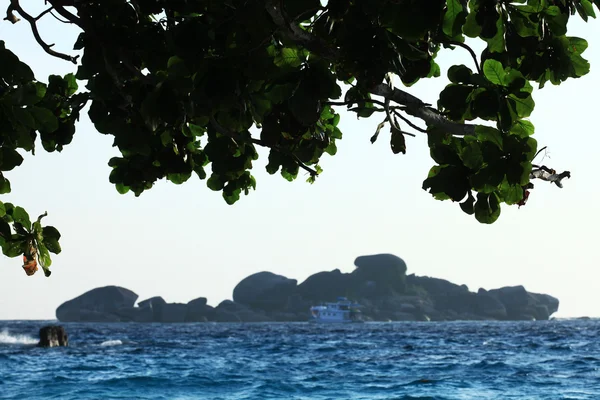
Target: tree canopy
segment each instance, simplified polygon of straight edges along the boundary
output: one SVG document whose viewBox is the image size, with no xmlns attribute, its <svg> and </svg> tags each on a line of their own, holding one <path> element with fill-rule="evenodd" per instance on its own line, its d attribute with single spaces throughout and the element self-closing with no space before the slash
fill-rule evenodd
<svg viewBox="0 0 600 400">
<path fill-rule="evenodd" d="M 377 128 L 370 141 L 388 140 L 393 153 L 405 153 L 413 135 L 426 135 L 433 164 L 422 186 L 438 200 L 451 200 L 482 223 L 493 223 L 500 215 L 501 205 L 524 205 L 535 178 L 562 186 L 561 181 L 571 174 L 533 163 L 539 150 L 529 118 L 534 108 L 532 83 L 542 87 L 588 74 L 590 64 L 581 56 L 588 46 L 585 39 L 566 36 L 569 19 L 576 14 L 585 20 L 594 16 L 600 0 L 196 0 L 46 0 L 47 10 L 35 16 L 26 9 L 32 2 L 9 1 L 5 21 L 30 24 L 32 35 L 47 54 L 77 65 L 76 73 L 38 81 L 29 67 L 0 40 L 0 195 L 12 190 L 4 173 L 22 164 L 21 151 L 34 153 L 40 143 L 47 152 L 60 151 L 73 140 L 79 115 L 85 107 L 98 133 L 112 136 L 121 156 L 107 161 L 112 168 L 109 179 L 120 193 L 133 192 L 137 197 L 163 177 L 178 185 L 195 175 L 232 205 L 257 185 L 251 172 L 259 146 L 269 149 L 266 171 L 294 181 L 301 170 L 308 171 L 311 184 L 322 171 L 319 162 L 324 153 L 336 155 L 336 142 L 342 138 L 339 109 L 344 108 L 362 118 L 377 118 Z M 33 224 L 24 208 L 0 201 L 0 244 L 6 257 L 22 256 L 27 275 L 34 274 L 39 263 L 49 277 L 50 253 L 60 253 L 58 229 L 40 224 L 44 213 Z M 436 55 L 455 49 L 464 53 L 464 63 L 450 67 L 436 106 L 415 98 L 412 87 L 421 79 L 441 76 Z M 36 24 L 43 18 L 53 18 L 81 29 L 71 54 L 56 52 L 44 39 Z M 468 44 L 477 41 L 486 46 L 478 56 Z"/>
</svg>

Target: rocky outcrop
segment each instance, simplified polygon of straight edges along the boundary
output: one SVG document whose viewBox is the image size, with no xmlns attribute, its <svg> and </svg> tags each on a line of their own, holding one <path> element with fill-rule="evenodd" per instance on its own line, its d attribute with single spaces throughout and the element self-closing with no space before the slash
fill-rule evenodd
<svg viewBox="0 0 600 400">
<path fill-rule="evenodd" d="M 158 296 L 147 299 L 138 303 L 136 308 L 135 303 L 138 295 L 127 289 L 115 286 L 94 289 L 78 297 L 63 304 L 57 309 L 56 314 L 58 320 L 64 322 L 158 322 L 167 323 L 204 322 L 214 319 L 214 309 L 206 304 L 206 298 L 200 298 L 193 300 L 186 304 L 180 303 L 167 303 L 163 298 Z"/>
<path fill-rule="evenodd" d="M 187 311 L 185 319 L 185 322 L 206 322 L 214 319 L 215 315 L 215 311 L 213 307 L 207 305 L 207 298 L 201 297 L 191 301 L 187 303 Z"/>
<path fill-rule="evenodd" d="M 514 320 L 545 320 L 549 319 L 550 315 L 557 311 L 559 303 L 557 298 L 544 294 L 540 294 L 527 292 L 523 286 L 515 286 L 513 287 L 504 287 L 499 289 L 491 290 L 488 293 L 499 300 L 506 308 L 507 319 Z"/>
<path fill-rule="evenodd" d="M 64 322 L 94 321 L 107 322 L 119 321 L 118 310 L 133 307 L 139 295 L 127 289 L 116 286 L 107 286 L 92 290 L 59 306 L 56 312 L 57 319 Z"/>
<path fill-rule="evenodd" d="M 361 295 L 360 290 L 369 286 L 375 290 L 370 290 L 371 296 L 378 296 L 404 292 L 406 287 L 406 273 L 407 267 L 404 261 L 399 257 L 389 254 L 377 254 L 375 255 L 361 256 L 356 258 L 354 263 L 356 268 L 351 274 L 355 289 L 358 290 L 357 295 Z"/>
<path fill-rule="evenodd" d="M 237 303 L 245 305 L 249 307 L 272 311 L 279 310 L 283 308 L 290 294 L 294 292 L 297 285 L 297 281 L 293 279 L 289 279 L 283 276 L 274 274 L 270 272 L 260 272 L 249 276 L 244 279 L 234 288 L 233 295 L 233 300 Z"/>
<path fill-rule="evenodd" d="M 407 267 L 402 259 L 390 254 L 375 254 L 356 258 L 354 271 L 344 274 L 338 269 L 314 274 L 298 285 L 297 280 L 265 271 L 253 274 L 242 280 L 233 290 L 233 300 L 225 300 L 215 307 L 208 305 L 205 297 L 199 297 L 187 303 L 168 303 L 161 297 L 153 297 L 134 305 L 137 295 L 129 290 L 114 286 L 95 289 L 63 304 L 57 310 L 57 318 L 62 321 L 127 322 L 160 322 L 171 323 L 194 322 L 241 322 L 308 321 L 310 306 L 323 302 L 334 301 L 341 296 L 350 298 L 362 305 L 362 313 L 365 320 L 386 321 L 504 320 L 548 320 L 558 309 L 559 303 L 557 299 L 548 295 L 528 292 L 523 286 L 505 287 L 491 290 L 480 289 L 472 293 L 466 285 L 458 285 L 443 279 L 406 274 Z"/>
<path fill-rule="evenodd" d="M 334 301 L 337 297 L 350 295 L 348 294 L 351 284 L 351 279 L 350 274 L 344 274 L 338 269 L 331 271 L 325 271 L 314 274 L 309 277 L 302 283 L 298 287 L 297 292 L 301 298 L 311 302 Z"/>
<path fill-rule="evenodd" d="M 39 334 L 40 340 L 38 344 L 39 347 L 53 347 L 68 346 L 68 337 L 64 328 L 64 327 L 56 325 L 46 326 L 40 329 Z"/>
</svg>

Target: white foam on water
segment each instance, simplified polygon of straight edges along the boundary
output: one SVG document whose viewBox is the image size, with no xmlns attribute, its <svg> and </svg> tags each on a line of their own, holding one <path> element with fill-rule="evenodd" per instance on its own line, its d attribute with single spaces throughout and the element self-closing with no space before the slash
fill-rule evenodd
<svg viewBox="0 0 600 400">
<path fill-rule="evenodd" d="M 102 346 L 114 346 L 121 345 L 123 344 L 121 340 L 110 340 L 103 342 L 99 345 Z"/>
<path fill-rule="evenodd" d="M 12 334 L 6 329 L 1 331 L 0 332 L 0 344 L 33 345 L 37 344 L 40 341 L 30 336 L 24 335 Z"/>
</svg>

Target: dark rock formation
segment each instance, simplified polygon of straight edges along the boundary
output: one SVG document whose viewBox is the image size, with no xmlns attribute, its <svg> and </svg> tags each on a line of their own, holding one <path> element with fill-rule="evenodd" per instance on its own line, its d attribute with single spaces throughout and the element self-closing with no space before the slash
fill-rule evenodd
<svg viewBox="0 0 600 400">
<path fill-rule="evenodd" d="M 523 286 L 515 286 L 513 287 L 505 287 L 489 291 L 488 293 L 498 299 L 506 308 L 507 319 L 514 320 L 548 320 L 549 316 L 558 310 L 559 303 L 557 298 L 544 294 L 539 294 L 527 292 Z"/>
<path fill-rule="evenodd" d="M 215 321 L 220 322 L 262 322 L 273 321 L 265 315 L 264 311 L 253 309 L 242 304 L 229 300 L 223 300 L 215 309 Z"/>
<path fill-rule="evenodd" d="M 160 318 L 155 322 L 172 323 L 180 323 L 185 322 L 187 313 L 187 304 L 179 303 L 165 303 L 161 308 Z"/>
<path fill-rule="evenodd" d="M 64 327 L 56 325 L 46 326 L 40 329 L 39 334 L 40 340 L 38 344 L 39 347 L 53 347 L 68 346 L 68 337 L 64 328 Z"/>
<path fill-rule="evenodd" d="M 86 293 L 59 306 L 56 312 L 57 319 L 64 322 L 93 321 L 111 322 L 120 320 L 117 314 L 118 310 L 120 309 L 133 307 L 139 295 L 127 289 L 116 286 L 107 286 L 94 289 Z"/>
<path fill-rule="evenodd" d="M 340 296 L 349 296 L 348 292 L 351 285 L 351 279 L 350 274 L 344 274 L 338 269 L 327 272 L 326 271 L 317 273 L 312 275 L 299 285 L 297 291 L 301 298 L 308 300 L 309 302 L 334 301 Z"/>
<path fill-rule="evenodd" d="M 201 297 L 191 301 L 187 303 L 187 313 L 185 319 L 186 322 L 206 322 L 210 320 L 214 320 L 215 314 L 214 308 L 208 305 L 207 304 L 207 298 Z"/>
<path fill-rule="evenodd" d="M 161 296 L 156 296 L 145 300 L 138 303 L 138 308 L 144 312 L 150 320 L 145 322 L 157 322 L 161 321 L 162 317 L 162 307 L 167 303 Z"/>
<path fill-rule="evenodd" d="M 402 293 L 405 289 L 406 273 L 407 267 L 404 261 L 399 257 L 389 254 L 377 254 L 357 257 L 354 263 L 357 268 L 352 273 L 352 279 L 360 288 L 365 283 L 370 283 L 370 285 L 377 288 L 376 295 L 389 294 L 393 292 Z"/>
<path fill-rule="evenodd" d="M 131 322 L 239 322 L 308 321 L 310 306 L 323 302 L 334 301 L 341 296 L 348 297 L 362 305 L 362 314 L 364 320 L 385 321 L 509 320 L 548 320 L 558 309 L 559 301 L 550 295 L 527 292 L 523 286 L 505 287 L 488 291 L 480 288 L 477 293 L 469 291 L 468 286 L 455 284 L 444 279 L 406 275 L 406 265 L 402 259 L 390 254 L 378 254 L 358 257 L 355 261 L 356 269 L 351 273 L 342 273 L 339 269 L 313 274 L 298 286 L 296 280 L 268 272 L 260 272 L 246 277 L 233 290 L 233 301 L 225 300 L 214 308 L 208 305 L 206 298 L 200 297 L 187 303 L 168 303 L 161 297 L 153 297 L 138 303 L 138 307 L 133 307 L 138 295 L 128 290 L 113 286 L 92 290 L 60 306 L 57 310 L 57 316 L 60 321 Z"/>
<path fill-rule="evenodd" d="M 272 311 L 282 309 L 285 305 L 290 293 L 293 293 L 297 285 L 297 281 L 293 279 L 289 279 L 283 276 L 274 274 L 270 272 L 260 272 L 249 276 L 244 279 L 234 288 L 233 295 L 233 300 L 237 303 L 243 304 L 249 307 Z"/>
</svg>

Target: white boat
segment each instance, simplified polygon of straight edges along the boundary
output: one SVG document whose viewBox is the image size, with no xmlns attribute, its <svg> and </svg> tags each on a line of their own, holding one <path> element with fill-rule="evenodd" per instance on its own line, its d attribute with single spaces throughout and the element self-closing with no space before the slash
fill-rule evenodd
<svg viewBox="0 0 600 400">
<path fill-rule="evenodd" d="M 359 309 L 361 307 L 359 304 L 353 303 L 344 297 L 338 297 L 338 302 L 327 302 L 317 306 L 310 307 L 311 318 L 308 322 L 325 323 L 348 323 L 365 322 L 360 318 L 361 313 Z"/>
</svg>

